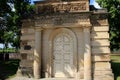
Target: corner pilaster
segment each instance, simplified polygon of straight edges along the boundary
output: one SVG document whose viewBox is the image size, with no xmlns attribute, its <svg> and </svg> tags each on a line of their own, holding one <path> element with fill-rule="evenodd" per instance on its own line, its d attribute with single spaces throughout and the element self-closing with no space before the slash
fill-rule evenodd
<svg viewBox="0 0 120 80">
<path fill-rule="evenodd" d="M 83 29 L 84 33 L 84 44 L 85 48 L 84 55 L 84 80 L 92 80 L 92 77 L 91 72 L 92 74 L 91 69 L 91 51 L 90 38 L 90 27 L 84 27 L 84 31 Z"/>
<path fill-rule="evenodd" d="M 34 55 L 34 59 L 33 70 L 34 78 L 38 79 L 38 78 L 42 77 L 40 76 L 41 74 L 41 33 L 42 29 L 40 28 L 35 28 L 35 44 Z"/>
</svg>

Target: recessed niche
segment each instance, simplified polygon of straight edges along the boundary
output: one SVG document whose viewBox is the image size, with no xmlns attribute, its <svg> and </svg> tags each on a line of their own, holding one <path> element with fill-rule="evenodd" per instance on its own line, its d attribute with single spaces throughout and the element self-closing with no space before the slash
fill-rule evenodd
<svg viewBox="0 0 120 80">
<path fill-rule="evenodd" d="M 32 47 L 29 45 L 25 45 L 24 48 L 24 50 L 31 50 Z"/>
<path fill-rule="evenodd" d="M 23 53 L 25 54 L 21 54 L 21 56 L 23 60 L 27 59 L 27 54 Z"/>
</svg>

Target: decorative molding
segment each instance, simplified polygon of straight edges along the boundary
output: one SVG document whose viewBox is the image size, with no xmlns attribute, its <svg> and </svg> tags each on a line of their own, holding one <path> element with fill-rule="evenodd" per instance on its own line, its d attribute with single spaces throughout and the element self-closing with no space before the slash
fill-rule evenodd
<svg viewBox="0 0 120 80">
<path fill-rule="evenodd" d="M 43 28 L 41 27 L 35 27 L 35 31 L 39 31 L 38 32 L 43 30 Z"/>
<path fill-rule="evenodd" d="M 38 14 L 42 14 L 51 13 L 56 13 L 61 12 L 59 13 L 63 12 L 61 13 L 71 12 L 75 12 L 88 11 L 88 7 L 87 9 L 88 5 L 87 7 L 88 3 L 89 2 L 83 1 L 72 1 L 70 2 L 60 2 L 46 3 L 42 3 L 37 6 L 37 10 L 36 8 Z"/>
<path fill-rule="evenodd" d="M 86 26 L 91 25 L 90 21 L 90 17 L 91 13 L 83 13 L 85 14 L 82 13 L 80 14 L 60 14 L 50 15 L 42 16 L 38 16 L 34 19 L 37 20 L 35 22 L 35 26 L 40 26 L 45 27 L 50 26 L 48 27 L 53 26 L 51 27 L 56 26 L 61 26 L 61 24 L 64 28 L 65 26 L 63 25 L 72 25 L 70 24 L 75 25 L 85 25 L 83 26 L 88 25 Z"/>
</svg>

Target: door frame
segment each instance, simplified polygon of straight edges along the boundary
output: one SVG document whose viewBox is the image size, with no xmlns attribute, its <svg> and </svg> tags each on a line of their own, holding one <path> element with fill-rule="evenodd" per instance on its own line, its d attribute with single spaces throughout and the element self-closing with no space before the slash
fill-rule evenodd
<svg viewBox="0 0 120 80">
<path fill-rule="evenodd" d="M 49 52 L 48 57 L 49 55 L 48 60 L 48 67 L 47 65 L 48 73 L 48 77 L 54 77 L 53 68 L 54 67 L 53 64 L 54 64 L 53 61 L 53 41 L 55 37 L 59 34 L 63 32 L 65 32 L 71 35 L 69 36 L 72 36 L 73 40 L 73 49 L 74 47 L 73 52 L 74 52 L 73 55 L 74 55 L 73 58 L 73 63 L 75 67 L 74 70 L 76 74 L 78 71 L 78 66 L 77 68 L 78 64 L 78 58 L 77 45 L 77 38 L 75 34 L 71 29 L 65 28 L 61 28 L 53 30 L 51 34 L 50 33 L 49 42 Z"/>
</svg>

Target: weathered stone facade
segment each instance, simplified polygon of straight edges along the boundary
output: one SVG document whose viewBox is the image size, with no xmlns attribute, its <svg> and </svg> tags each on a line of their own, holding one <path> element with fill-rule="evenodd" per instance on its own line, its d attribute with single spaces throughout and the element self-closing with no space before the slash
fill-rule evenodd
<svg viewBox="0 0 120 80">
<path fill-rule="evenodd" d="M 109 25 L 107 21 L 107 12 L 103 10 L 91 11 L 89 9 L 89 1 L 87 0 L 78 0 L 66 2 L 61 2 L 54 0 L 50 1 L 36 2 L 36 14 L 33 19 L 29 19 L 23 20 L 22 28 L 21 33 L 22 33 L 21 40 L 21 58 L 20 69 L 23 74 L 23 75 L 36 78 L 63 78 L 62 80 L 70 79 L 71 78 L 75 80 L 113 80 L 113 76 L 110 63 L 109 64 L 110 58 L 110 51 L 109 46 L 110 44 L 108 38 L 109 40 Z"/>
</svg>

